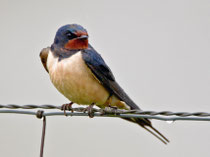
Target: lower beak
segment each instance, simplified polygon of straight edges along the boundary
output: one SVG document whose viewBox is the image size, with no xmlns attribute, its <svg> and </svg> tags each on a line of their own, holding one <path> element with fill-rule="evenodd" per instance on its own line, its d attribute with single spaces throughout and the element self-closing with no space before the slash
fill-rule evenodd
<svg viewBox="0 0 210 157">
<path fill-rule="evenodd" d="M 88 39 L 88 36 L 86 35 L 82 35 L 79 37 L 76 38 L 78 39 Z"/>
</svg>

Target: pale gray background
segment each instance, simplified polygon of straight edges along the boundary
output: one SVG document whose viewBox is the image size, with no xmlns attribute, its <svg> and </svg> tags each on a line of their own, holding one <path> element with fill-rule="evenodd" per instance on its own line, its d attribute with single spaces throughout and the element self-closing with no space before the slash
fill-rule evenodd
<svg viewBox="0 0 210 157">
<path fill-rule="evenodd" d="M 90 37 L 90 42 L 98 52 L 102 54 L 106 62 L 110 66 L 118 81 L 127 92 L 142 109 L 160 111 L 164 110 L 179 111 L 203 111 L 210 112 L 210 101 L 209 97 L 210 91 L 210 45 L 210 0 L 182 0 L 108 1 L 83 1 L 79 0 L 53 1 L 4 1 L 0 0 L 0 50 L 0 104 L 12 103 L 19 104 L 51 104 L 60 105 L 69 101 L 53 87 L 39 59 L 39 53 L 42 48 L 52 44 L 55 33 L 60 26 L 70 23 L 77 23 L 82 25 L 88 30 Z M 171 143 L 165 146 L 151 135 L 138 126 L 119 119 L 107 118 L 67 117 L 51 117 L 47 119 L 47 131 L 45 147 L 45 157 L 70 156 L 81 157 L 85 156 L 102 157 L 111 157 L 118 156 L 125 157 L 132 156 L 150 157 L 157 156 L 184 157 L 188 156 L 195 157 L 199 156 L 210 157 L 210 122 L 176 122 L 171 124 L 161 121 L 153 120 L 154 126 L 170 139 Z M 0 119 L 0 156 L 37 157 L 39 152 L 42 121 L 32 116 L 23 115 L 1 114 Z"/>
</svg>

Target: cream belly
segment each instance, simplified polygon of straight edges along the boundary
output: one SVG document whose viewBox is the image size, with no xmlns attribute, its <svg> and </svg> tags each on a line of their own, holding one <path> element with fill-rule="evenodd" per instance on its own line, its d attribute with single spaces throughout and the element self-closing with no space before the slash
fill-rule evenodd
<svg viewBox="0 0 210 157">
<path fill-rule="evenodd" d="M 86 65 L 82 58 L 82 54 L 83 53 L 79 52 L 68 58 L 58 61 L 58 57 L 54 57 L 51 51 L 50 50 L 48 55 L 47 62 L 47 67 L 49 71 L 50 78 L 55 87 L 66 97 L 71 101 L 78 104 L 88 105 L 94 103 L 99 106 L 104 105 L 107 100 L 109 96 L 108 92 L 99 82 L 93 75 L 89 68 Z"/>
</svg>

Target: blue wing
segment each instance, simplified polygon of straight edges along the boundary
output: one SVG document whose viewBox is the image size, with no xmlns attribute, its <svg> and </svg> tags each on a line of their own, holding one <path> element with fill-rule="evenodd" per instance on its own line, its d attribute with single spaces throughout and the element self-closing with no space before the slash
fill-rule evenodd
<svg viewBox="0 0 210 157">
<path fill-rule="evenodd" d="M 83 54 L 83 59 L 88 67 L 90 68 L 92 72 L 104 87 L 109 91 L 111 95 L 113 94 L 117 97 L 122 101 L 123 101 L 132 109 L 140 109 L 130 98 L 119 85 L 115 80 L 115 79 L 110 69 L 106 64 L 101 56 L 93 49 L 91 45 L 89 45 L 88 49 L 82 50 L 83 51 L 82 56 Z M 124 119 L 138 124 L 148 131 L 164 143 L 166 144 L 166 143 L 170 141 L 157 130 L 154 128 L 149 120 L 145 118 L 122 118 Z M 153 131 L 152 131 L 146 127 L 144 126 L 146 126 L 150 127 Z M 155 131 L 156 133 L 152 132 Z"/>
<path fill-rule="evenodd" d="M 115 78 L 113 74 L 110 69 L 104 61 L 102 57 L 93 49 L 91 45 L 89 45 L 89 48 L 84 50 L 83 51 L 83 58 L 86 64 L 91 70 L 92 72 L 100 82 L 110 93 L 110 94 L 114 94 L 116 96 L 122 101 L 124 101 L 127 105 L 131 107 L 131 109 L 139 109 L 139 108 L 130 98 L 119 85 L 115 80 Z"/>
</svg>

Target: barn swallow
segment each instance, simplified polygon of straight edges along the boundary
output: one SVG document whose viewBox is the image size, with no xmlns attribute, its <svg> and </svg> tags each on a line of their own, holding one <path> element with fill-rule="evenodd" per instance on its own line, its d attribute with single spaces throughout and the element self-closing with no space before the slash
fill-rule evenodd
<svg viewBox="0 0 210 157">
<path fill-rule="evenodd" d="M 55 87 L 67 98 L 71 101 L 70 106 L 74 103 L 81 105 L 88 105 L 92 106 L 95 105 L 101 108 L 104 108 L 108 106 L 117 108 L 121 109 L 132 110 L 134 109 L 141 110 L 128 95 L 124 91 L 117 82 L 113 74 L 99 53 L 89 44 L 88 39 L 88 34 L 86 30 L 82 26 L 75 24 L 69 24 L 59 28 L 57 32 L 55 37 L 54 42 L 51 46 L 42 50 L 40 54 L 40 57 L 44 67 L 49 74 L 51 80 Z M 135 123 L 142 127 L 148 131 L 164 143 L 166 144 L 170 141 L 156 129 L 152 125 L 151 121 L 145 118 L 122 118 L 128 121 Z"/>
</svg>

